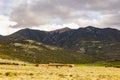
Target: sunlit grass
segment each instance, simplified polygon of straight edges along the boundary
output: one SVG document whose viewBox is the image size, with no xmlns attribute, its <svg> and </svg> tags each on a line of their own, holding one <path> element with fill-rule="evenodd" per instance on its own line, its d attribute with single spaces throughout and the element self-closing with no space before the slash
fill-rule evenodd
<svg viewBox="0 0 120 80">
<path fill-rule="evenodd" d="M 0 79 L 7 80 L 22 80 L 20 79 L 25 80 L 119 80 L 120 78 L 120 69 L 118 68 L 106 67 L 108 68 L 103 67 L 87 66 L 82 66 L 70 68 L 71 67 L 63 67 L 59 68 L 53 67 L 37 67 L 33 65 L 29 66 L 24 66 L 18 65 L 20 66 L 10 65 L 0 65 Z"/>
</svg>

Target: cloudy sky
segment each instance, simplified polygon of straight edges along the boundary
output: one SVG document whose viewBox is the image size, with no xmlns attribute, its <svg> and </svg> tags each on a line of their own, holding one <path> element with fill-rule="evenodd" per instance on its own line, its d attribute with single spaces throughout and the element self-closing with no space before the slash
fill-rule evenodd
<svg viewBox="0 0 120 80">
<path fill-rule="evenodd" d="M 120 0 L 0 0 L 0 34 L 3 35 L 7 35 L 12 33 L 20 29 L 25 28 L 37 29 L 42 30 L 46 30 L 48 31 L 57 29 L 65 27 L 76 28 L 88 26 L 93 26 L 102 28 L 109 27 L 120 29 Z"/>
</svg>

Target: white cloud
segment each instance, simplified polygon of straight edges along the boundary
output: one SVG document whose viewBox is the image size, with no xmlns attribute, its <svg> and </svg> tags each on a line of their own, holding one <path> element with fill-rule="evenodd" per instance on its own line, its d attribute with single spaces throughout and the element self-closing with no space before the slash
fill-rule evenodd
<svg viewBox="0 0 120 80">
<path fill-rule="evenodd" d="M 60 25 L 55 24 L 51 24 L 43 25 L 35 27 L 30 28 L 33 29 L 35 29 L 47 31 L 52 31 L 58 29 L 60 29 L 66 27 L 73 29 L 75 29 L 80 28 L 78 27 L 80 26 L 75 23 L 69 23 Z"/>
<path fill-rule="evenodd" d="M 16 22 L 12 21 L 10 21 L 10 18 L 8 16 L 0 15 L 0 29 L 1 27 L 0 31 L 0 35 L 8 35 L 13 33 L 23 28 L 12 28 L 8 26 L 13 26 L 17 24 Z M 80 28 L 79 27 L 77 24 L 73 23 L 68 23 L 66 24 L 59 25 L 55 24 L 49 24 L 37 26 L 34 26 L 30 29 L 35 29 L 48 31 L 52 31 L 53 30 L 62 28 L 67 27 L 74 29 Z"/>
<path fill-rule="evenodd" d="M 9 27 L 9 26 L 13 26 L 16 25 L 16 22 L 10 21 L 8 16 L 0 15 L 0 26 L 1 30 L 0 28 L 0 34 L 3 35 L 7 35 L 15 31 L 17 30 Z"/>
</svg>

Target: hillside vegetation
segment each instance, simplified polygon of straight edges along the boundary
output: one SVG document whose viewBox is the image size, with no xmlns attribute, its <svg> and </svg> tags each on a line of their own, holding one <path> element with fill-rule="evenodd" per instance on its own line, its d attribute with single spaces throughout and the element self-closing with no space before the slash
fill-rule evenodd
<svg viewBox="0 0 120 80">
<path fill-rule="evenodd" d="M 58 63 L 80 63 L 93 62 L 95 59 L 91 56 L 89 56 L 85 54 L 76 52 L 73 50 L 64 49 L 59 47 L 46 45 L 46 44 L 41 43 L 31 40 L 26 40 L 24 41 L 16 42 L 7 44 L 1 43 L 0 50 L 0 58 L 7 59 L 15 59 L 29 62 L 34 63 L 51 63 L 49 62 Z"/>
</svg>

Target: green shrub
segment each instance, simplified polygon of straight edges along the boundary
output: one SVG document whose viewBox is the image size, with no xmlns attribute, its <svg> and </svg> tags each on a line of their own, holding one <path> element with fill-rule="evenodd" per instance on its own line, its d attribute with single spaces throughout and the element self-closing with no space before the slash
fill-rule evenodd
<svg viewBox="0 0 120 80">
<path fill-rule="evenodd" d="M 10 72 L 6 72 L 5 74 L 6 76 L 10 76 L 12 74 Z"/>
</svg>

